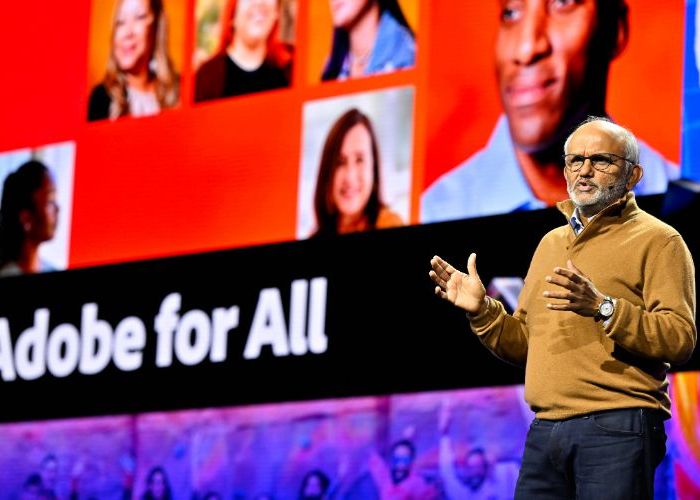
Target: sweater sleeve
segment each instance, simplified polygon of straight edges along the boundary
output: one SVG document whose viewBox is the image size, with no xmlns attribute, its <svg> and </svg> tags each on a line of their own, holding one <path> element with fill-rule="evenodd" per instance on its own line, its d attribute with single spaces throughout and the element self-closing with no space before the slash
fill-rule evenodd
<svg viewBox="0 0 700 500">
<path fill-rule="evenodd" d="M 555 234 L 556 229 L 543 237 L 534 253 L 518 299 L 518 305 L 512 316 L 508 314 L 502 303 L 497 300 L 487 296 L 485 306 L 477 315 L 468 315 L 472 331 L 477 335 L 482 343 L 495 355 L 506 362 L 519 366 L 525 366 L 527 358 L 529 341 L 529 333 L 527 320 L 528 314 L 528 308 L 537 291 L 541 272 L 539 263 L 549 250 L 551 239 Z"/>
<path fill-rule="evenodd" d="M 650 258 L 644 270 L 643 281 L 643 291 L 644 308 L 637 306 L 626 300 L 618 298 L 616 304 L 616 310 L 610 322 L 603 326 L 605 332 L 610 339 L 629 352 L 641 357 L 677 364 L 682 364 L 690 358 L 697 340 L 697 331 L 695 323 L 695 282 L 694 267 L 691 255 L 680 235 L 676 234 L 668 239 L 657 255 Z"/>
<path fill-rule="evenodd" d="M 479 338 L 482 343 L 495 355 L 505 361 L 520 366 L 524 366 L 527 357 L 528 339 L 526 327 L 524 319 L 526 315 L 524 310 L 519 308 L 512 316 L 507 313 L 502 303 L 497 300 L 487 296 L 485 306 L 478 314 L 469 317 L 472 330 Z M 521 297 L 525 294 L 526 288 L 522 290 Z"/>
</svg>

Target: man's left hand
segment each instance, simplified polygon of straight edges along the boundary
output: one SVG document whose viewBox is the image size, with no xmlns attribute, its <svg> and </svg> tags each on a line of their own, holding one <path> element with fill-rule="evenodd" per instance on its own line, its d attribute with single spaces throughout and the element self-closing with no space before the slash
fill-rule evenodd
<svg viewBox="0 0 700 500">
<path fill-rule="evenodd" d="M 546 291 L 542 294 L 547 298 L 560 299 L 564 302 L 552 303 L 547 303 L 547 308 L 560 311 L 572 311 L 582 316 L 593 317 L 597 315 L 599 307 L 605 296 L 599 292 L 591 280 L 573 264 L 571 260 L 567 260 L 567 268 L 558 267 L 554 269 L 554 276 L 546 276 L 544 280 L 565 289 L 561 291 Z"/>
</svg>

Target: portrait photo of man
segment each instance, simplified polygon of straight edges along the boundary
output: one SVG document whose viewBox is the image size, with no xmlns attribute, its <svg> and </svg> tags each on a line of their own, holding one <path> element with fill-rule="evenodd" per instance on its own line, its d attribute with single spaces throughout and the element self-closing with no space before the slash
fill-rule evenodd
<svg viewBox="0 0 700 500">
<path fill-rule="evenodd" d="M 563 165 L 561 154 L 563 142 L 574 126 L 589 115 L 610 116 L 608 98 L 611 63 L 624 53 L 630 39 L 630 11 L 632 7 L 624 0 L 585 0 L 574 2 L 539 0 L 501 1 L 493 60 L 501 113 L 485 145 L 459 164 L 443 172 L 427 185 L 421 197 L 420 222 L 433 222 L 543 208 L 567 198 L 566 186 L 561 173 Z M 644 177 L 634 189 L 637 195 L 665 193 L 669 180 L 678 179 L 680 172 L 678 166 L 640 139 L 641 164 L 645 165 Z M 641 27 L 635 27 L 637 37 L 643 36 Z"/>
</svg>

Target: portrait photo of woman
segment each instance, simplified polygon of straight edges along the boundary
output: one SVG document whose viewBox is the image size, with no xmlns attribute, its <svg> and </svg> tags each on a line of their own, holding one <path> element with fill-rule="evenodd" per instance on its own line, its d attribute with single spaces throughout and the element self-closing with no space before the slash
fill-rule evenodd
<svg viewBox="0 0 700 500">
<path fill-rule="evenodd" d="M 293 59 L 293 45 L 281 38 L 282 25 L 287 28 L 294 22 L 290 17 L 292 0 L 226 0 L 220 11 L 216 28 L 205 32 L 207 14 L 219 12 L 216 1 L 200 0 L 203 2 L 208 1 L 208 10 L 202 10 L 198 31 L 201 35 L 198 41 L 199 52 L 195 54 L 196 58 L 207 52 L 207 38 L 218 35 L 213 52 L 196 70 L 194 100 L 198 102 L 288 87 L 290 82 Z"/>
<path fill-rule="evenodd" d="M 297 231 L 299 237 L 321 237 L 402 226 L 407 223 L 409 216 L 409 195 L 411 178 L 412 124 L 413 88 L 399 88 L 317 101 L 306 105 L 304 116 L 304 139 L 300 180 L 299 213 Z"/>
<path fill-rule="evenodd" d="M 329 0 L 330 16 L 333 24 L 332 45 L 321 76 L 322 81 L 353 78 L 395 71 L 415 66 L 416 44 L 414 31 L 409 24 L 398 0 Z"/>
<path fill-rule="evenodd" d="M 163 0 L 118 0 L 115 5 L 112 21 L 110 43 L 106 65 L 101 81 L 92 88 L 89 99 L 88 112 L 88 120 L 116 119 L 127 116 L 138 117 L 158 114 L 163 109 L 176 106 L 179 102 L 179 77 L 168 51 L 168 23 Z M 93 26 L 93 30 L 99 30 L 99 26 Z"/>
<path fill-rule="evenodd" d="M 73 176 L 75 157 L 75 143 L 67 142 L 34 148 L 11 151 L 0 154 L 0 277 L 23 275 L 62 270 L 68 268 L 72 209 Z"/>
<path fill-rule="evenodd" d="M 379 150 L 374 129 L 368 117 L 357 109 L 353 108 L 345 113 L 336 121 L 327 137 L 320 161 L 319 176 L 314 198 L 317 229 L 313 236 L 319 236 L 348 233 L 373 229 L 399 226 L 403 224 L 399 216 L 388 208 L 380 197 L 381 177 Z"/>
</svg>

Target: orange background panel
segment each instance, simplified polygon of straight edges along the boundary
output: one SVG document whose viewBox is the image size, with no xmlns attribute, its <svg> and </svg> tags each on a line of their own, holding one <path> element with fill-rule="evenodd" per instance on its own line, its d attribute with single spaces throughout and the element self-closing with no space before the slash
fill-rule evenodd
<svg viewBox="0 0 700 500">
<path fill-rule="evenodd" d="M 140 119 L 123 119 L 113 123 L 103 122 L 86 133 L 78 157 L 80 175 L 76 176 L 75 192 L 82 193 L 74 202 L 74 226 L 81 228 L 72 234 L 71 263 L 76 266 L 160 256 L 294 239 L 296 219 L 296 188 L 298 180 L 298 123 L 301 119 L 299 107 L 289 98 L 289 90 L 260 94 L 248 99 L 232 99 L 199 106 L 188 114 L 169 109 L 155 117 Z M 284 122 L 271 123 L 270 116 L 284 116 Z"/>
<path fill-rule="evenodd" d="M 74 139 L 85 119 L 87 113 L 85 89 L 89 0 L 76 0 L 68 4 L 64 2 L 3 2 L 0 20 L 0 40 L 2 67 L 0 81 L 0 151 L 4 151 L 65 141 Z"/>
<path fill-rule="evenodd" d="M 628 126 L 639 137 L 670 159 L 676 162 L 680 162 L 680 145 L 684 28 L 684 2 L 680 0 L 666 0 L 662 2 L 647 0 L 631 0 L 630 5 L 630 41 L 625 50 L 612 65 L 608 98 L 610 115 L 624 125 Z"/>
<path fill-rule="evenodd" d="M 500 110 L 494 72 L 494 46 L 499 13 L 498 2 L 464 2 L 459 10 L 450 7 L 432 9 L 430 14 L 431 38 L 427 50 L 426 64 L 428 73 L 425 91 L 427 95 L 426 140 L 425 180 L 422 186 L 427 187 L 437 176 L 455 166 L 486 143 Z"/>
</svg>

